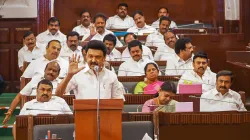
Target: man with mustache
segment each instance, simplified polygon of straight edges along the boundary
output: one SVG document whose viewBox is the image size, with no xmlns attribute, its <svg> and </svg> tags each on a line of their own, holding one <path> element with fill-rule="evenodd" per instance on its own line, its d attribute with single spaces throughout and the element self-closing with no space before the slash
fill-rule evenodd
<svg viewBox="0 0 250 140">
<path fill-rule="evenodd" d="M 221 111 L 247 111 L 244 106 L 243 102 L 242 102 L 240 94 L 230 89 L 231 86 L 233 82 L 234 76 L 232 72 L 227 70 L 221 70 L 223 71 L 219 71 L 216 76 L 216 88 L 213 89 L 201 95 L 200 104 L 200 111 L 208 112 Z"/>
<path fill-rule="evenodd" d="M 116 38 L 113 34 L 109 34 L 105 36 L 103 40 L 103 41 L 107 48 L 107 54 L 106 61 L 120 61 L 121 59 L 121 53 L 116 49 L 115 48 L 116 42 Z"/>
<path fill-rule="evenodd" d="M 41 80 L 37 85 L 36 92 L 36 99 L 34 99 L 28 102 L 26 102 L 21 110 L 19 115 L 29 115 L 48 114 L 56 115 L 59 114 L 73 114 L 70 108 L 64 99 L 61 98 L 56 96 L 52 96 L 53 85 L 49 80 L 43 79 L 45 80 Z M 14 123 L 13 127 L 13 131 L 12 129 L 14 140 L 16 137 L 16 127 Z"/>
<path fill-rule="evenodd" d="M 59 56 L 61 49 L 61 45 L 60 41 L 56 40 L 50 40 L 46 48 L 46 54 L 43 56 L 37 59 L 32 61 L 28 66 L 21 77 L 27 78 L 31 78 L 36 75 L 44 75 L 44 70 L 47 64 L 52 61 L 56 61 L 60 66 L 61 70 L 60 71 L 59 77 L 65 77 L 67 73 L 68 69 L 68 65 L 69 65 L 67 61 L 60 57 Z"/>
<path fill-rule="evenodd" d="M 82 41 L 84 41 L 90 34 L 90 27 L 93 26 L 91 22 L 91 15 L 89 11 L 85 9 L 81 12 L 80 16 L 81 18 L 81 24 L 73 28 L 73 31 L 77 32 L 81 37 L 82 35 Z"/>
<path fill-rule="evenodd" d="M 73 31 L 67 34 L 67 46 L 63 46 L 60 53 L 60 57 L 64 58 L 66 61 L 70 61 L 69 60 L 73 54 L 75 54 L 80 57 L 80 62 L 84 61 L 83 60 L 82 51 L 81 53 L 82 47 L 78 45 L 79 43 L 79 34 L 77 32 Z"/>
<path fill-rule="evenodd" d="M 128 43 L 128 47 L 131 57 L 126 61 L 121 64 L 118 71 L 118 76 L 140 76 L 145 74 L 144 69 L 147 63 L 153 62 L 153 61 L 147 58 L 143 58 L 142 56 L 143 52 L 141 51 L 143 51 L 141 42 L 137 40 L 134 40 Z"/>
<path fill-rule="evenodd" d="M 66 45 L 66 35 L 62 34 L 59 29 L 60 29 L 60 21 L 55 17 L 51 17 L 48 21 L 48 29 L 46 31 L 39 34 L 36 39 L 37 39 L 37 45 L 41 47 L 45 48 L 49 41 L 54 40 L 59 40 L 61 42 L 62 46 Z"/>
<path fill-rule="evenodd" d="M 44 71 L 44 75 L 40 75 L 34 76 L 30 82 L 17 94 L 15 98 L 12 102 L 10 106 L 10 108 L 6 114 L 5 112 L 6 116 L 3 122 L 3 124 L 6 124 L 10 117 L 11 117 L 12 113 L 21 100 L 23 96 L 28 96 L 32 95 L 33 96 L 37 94 L 37 88 L 36 88 L 38 83 L 43 79 L 49 80 L 52 84 L 54 88 L 52 91 L 52 94 L 55 94 L 55 90 L 57 86 L 60 82 L 61 81 L 58 77 L 58 76 L 60 72 L 60 67 L 58 63 L 54 61 L 47 63 L 45 70 Z"/>
<path fill-rule="evenodd" d="M 142 57 L 145 58 L 152 60 L 153 60 L 153 56 L 152 52 L 149 48 L 144 45 L 142 45 Z M 128 46 L 128 43 L 134 40 L 138 40 L 136 35 L 133 33 L 127 33 L 124 37 L 124 41 L 126 44 L 126 46 Z M 130 51 L 129 51 L 128 47 L 126 47 L 124 51 L 122 53 L 122 61 L 126 61 L 130 59 L 131 57 Z"/>
<path fill-rule="evenodd" d="M 160 7 L 162 8 L 159 8 L 158 13 L 158 20 L 154 22 L 153 22 L 151 26 L 157 29 L 159 28 L 159 26 L 160 18 L 164 16 L 169 17 L 169 12 L 168 8 L 164 7 Z M 171 21 L 171 25 L 170 23 L 169 28 L 173 29 L 171 28 L 177 28 L 177 26 L 175 22 L 173 21 Z"/>
<path fill-rule="evenodd" d="M 212 72 L 208 66 L 208 58 L 206 53 L 200 52 L 193 56 L 193 70 L 186 70 L 184 74 L 181 77 L 178 83 L 178 87 L 177 89 L 179 92 L 179 85 L 182 84 L 202 84 L 202 93 L 206 92 L 214 88 L 215 87 L 216 79 L 216 74 Z"/>
<path fill-rule="evenodd" d="M 193 69 L 192 62 L 192 57 L 194 49 L 194 47 L 191 42 L 191 39 L 187 38 L 181 38 L 179 39 L 178 39 L 175 45 L 175 54 L 167 59 L 167 64 L 165 72 L 165 75 L 181 75 L 187 70 L 191 70 Z"/>
<path fill-rule="evenodd" d="M 120 3 L 117 8 L 117 15 L 108 18 L 106 26 L 107 29 L 127 29 L 135 25 L 135 24 L 132 17 L 131 17 L 127 14 L 128 6 L 126 3 Z"/>
<path fill-rule="evenodd" d="M 175 54 L 175 45 L 178 38 L 177 37 L 173 31 L 169 30 L 165 33 L 164 32 L 164 37 L 165 45 L 161 47 L 159 47 L 155 53 L 154 58 L 155 61 L 165 61 L 169 58 L 174 56 Z"/>
<path fill-rule="evenodd" d="M 127 32 L 131 32 L 136 34 L 137 35 L 143 35 L 152 33 L 156 32 L 156 29 L 153 27 L 146 24 L 145 21 L 144 14 L 142 13 L 143 12 L 138 10 L 134 12 L 133 16 L 132 16 L 136 25 L 132 27 L 130 27 L 127 31 Z"/>
<path fill-rule="evenodd" d="M 82 44 L 82 46 L 86 45 L 90 40 L 96 40 L 103 41 L 103 38 L 108 34 L 114 34 L 114 33 L 106 29 L 105 30 L 106 22 L 107 18 L 106 17 L 104 14 L 99 13 L 95 15 L 94 20 L 94 26 L 91 26 L 90 31 L 90 35 L 87 39 L 86 38 Z M 121 42 L 116 38 L 117 42 L 116 47 L 121 47 L 123 46 Z"/>
<path fill-rule="evenodd" d="M 26 31 L 23 36 L 23 41 L 24 45 L 18 52 L 18 62 L 19 68 L 22 72 L 23 70 L 23 65 L 24 61 L 28 62 L 32 62 L 31 61 L 36 59 L 40 57 L 45 54 L 45 49 L 41 48 L 40 47 L 36 45 L 36 39 L 34 33 L 31 31 Z"/>
<path fill-rule="evenodd" d="M 74 92 L 76 99 L 96 99 L 98 98 L 99 90 L 100 92 L 100 98 L 103 99 L 108 99 L 115 98 L 124 99 L 123 92 L 124 89 L 120 85 L 118 81 L 117 77 L 115 73 L 105 68 L 104 66 L 105 58 L 106 60 L 107 51 L 106 47 L 103 42 L 96 40 L 91 40 L 87 45 L 85 49 L 87 54 L 86 57 L 87 62 L 88 66 L 84 68 L 85 67 L 78 68 L 78 61 L 77 56 L 73 56 L 69 66 L 69 71 L 67 75 L 62 81 L 59 85 L 56 91 L 56 96 L 61 96 L 66 93 L 72 90 L 76 91 Z"/>
</svg>

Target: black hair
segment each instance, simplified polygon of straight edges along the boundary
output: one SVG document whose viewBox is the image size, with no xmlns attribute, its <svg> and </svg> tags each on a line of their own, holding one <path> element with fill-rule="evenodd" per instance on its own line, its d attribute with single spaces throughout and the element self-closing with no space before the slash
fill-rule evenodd
<svg viewBox="0 0 250 140">
<path fill-rule="evenodd" d="M 170 25 L 171 23 L 171 19 L 169 17 L 163 16 L 160 18 L 160 20 L 159 24 L 163 23 L 161 22 L 164 21 L 169 21 Z"/>
<path fill-rule="evenodd" d="M 128 43 L 128 48 L 130 53 L 132 47 L 134 47 L 139 46 L 139 47 L 142 51 L 142 45 L 140 41 L 136 40 L 132 40 L 132 41 Z"/>
<path fill-rule="evenodd" d="M 178 54 L 179 54 L 181 50 L 185 50 L 186 48 L 186 44 L 191 42 L 191 39 L 189 38 L 181 38 L 177 40 L 175 46 L 175 53 Z"/>
<path fill-rule="evenodd" d="M 146 74 L 146 72 L 149 65 L 153 65 L 158 71 L 159 73 L 159 68 L 157 64 L 153 62 L 149 62 L 151 63 L 147 63 L 144 68 L 145 76 Z"/>
<path fill-rule="evenodd" d="M 61 69 L 59 63 L 56 62 L 56 61 L 52 61 L 48 63 L 47 64 L 45 68 L 45 70 L 46 70 L 49 64 L 53 63 L 57 63 L 58 69 L 58 74 L 59 74 Z"/>
<path fill-rule="evenodd" d="M 79 35 L 80 37 L 79 33 L 75 32 L 76 31 L 72 31 L 68 33 L 67 36 L 67 41 L 69 36 L 70 37 L 77 36 L 77 37 L 79 41 Z"/>
<path fill-rule="evenodd" d="M 51 42 L 58 42 L 62 48 L 61 43 L 59 40 L 52 40 L 50 41 L 49 41 L 46 48 L 48 48 Z"/>
<path fill-rule="evenodd" d="M 134 33 L 130 33 L 130 32 L 124 35 L 124 40 L 125 44 L 127 42 L 125 41 L 129 34 L 130 35 L 131 35 L 135 38 L 133 39 L 137 39 L 137 37 Z"/>
<path fill-rule="evenodd" d="M 161 85 L 160 90 L 174 93 L 175 95 L 177 91 L 177 87 L 174 82 L 170 81 L 166 81 Z M 158 97 L 159 96 L 159 92 L 155 94 L 154 97 Z"/>
<path fill-rule="evenodd" d="M 49 80 L 45 79 L 44 79 L 40 81 L 37 86 L 37 90 L 39 88 L 40 84 L 48 85 L 52 88 L 50 89 L 53 89 L 53 85 Z"/>
<path fill-rule="evenodd" d="M 118 4 L 117 8 L 121 7 L 122 6 L 126 7 L 127 8 L 128 8 L 128 4 L 126 3 L 122 3 Z"/>
<path fill-rule="evenodd" d="M 50 25 L 50 23 L 58 22 L 59 27 L 60 26 L 60 22 L 59 19 L 58 19 L 55 17 L 51 17 L 48 21 L 48 25 Z"/>
<path fill-rule="evenodd" d="M 86 51 L 87 44 L 83 46 L 82 45 L 82 50 L 81 51 L 85 50 Z"/>
<path fill-rule="evenodd" d="M 112 34 L 107 34 L 103 39 L 103 43 L 105 40 L 113 42 L 114 46 L 116 46 L 116 41 L 117 41 L 115 36 Z"/>
<path fill-rule="evenodd" d="M 86 9 L 85 9 L 81 11 L 80 16 L 81 18 L 82 14 L 87 13 L 89 13 L 90 17 L 91 17 L 91 16 L 90 12 Z"/>
<path fill-rule="evenodd" d="M 219 71 L 216 76 L 216 80 L 217 79 L 221 76 L 230 76 L 231 80 L 231 84 L 232 83 L 234 79 L 234 75 L 233 75 L 232 71 L 226 70 L 221 70 L 223 71 Z"/>
<path fill-rule="evenodd" d="M 161 7 L 158 9 L 158 13 L 161 9 L 165 9 L 167 12 L 168 14 L 169 12 L 169 11 L 167 7 Z"/>
<path fill-rule="evenodd" d="M 96 40 L 93 40 L 89 41 L 85 49 L 86 50 L 86 54 L 87 53 L 89 49 L 100 50 L 103 52 L 103 53 L 105 57 L 107 53 L 107 49 L 105 45 L 102 41 Z"/>
<path fill-rule="evenodd" d="M 107 18 L 103 13 L 99 13 L 95 15 L 93 20 L 94 24 L 97 18 L 102 18 L 106 23 Z"/>
<path fill-rule="evenodd" d="M 193 58 L 193 62 L 194 62 L 196 58 L 203 58 L 207 60 L 208 63 L 208 57 L 206 53 L 204 52 L 199 52 L 195 54 Z"/>
<path fill-rule="evenodd" d="M 29 30 L 30 31 L 25 31 L 23 36 L 23 40 L 24 39 L 28 36 L 32 34 L 34 35 L 34 33 L 33 32 Z"/>
<path fill-rule="evenodd" d="M 137 14 L 142 15 L 140 16 L 144 16 L 143 12 L 139 10 L 138 10 L 134 11 L 134 13 L 132 15 L 132 16 L 134 20 L 134 16 Z"/>
</svg>

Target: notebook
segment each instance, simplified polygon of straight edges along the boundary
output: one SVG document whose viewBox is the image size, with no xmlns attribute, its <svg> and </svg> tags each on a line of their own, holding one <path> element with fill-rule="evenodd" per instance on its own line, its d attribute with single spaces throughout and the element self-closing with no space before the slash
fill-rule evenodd
<svg viewBox="0 0 250 140">
<path fill-rule="evenodd" d="M 179 94 L 197 94 L 201 95 L 202 93 L 202 84 L 179 84 Z"/>
<path fill-rule="evenodd" d="M 176 102 L 176 112 L 193 112 L 193 102 Z"/>
</svg>

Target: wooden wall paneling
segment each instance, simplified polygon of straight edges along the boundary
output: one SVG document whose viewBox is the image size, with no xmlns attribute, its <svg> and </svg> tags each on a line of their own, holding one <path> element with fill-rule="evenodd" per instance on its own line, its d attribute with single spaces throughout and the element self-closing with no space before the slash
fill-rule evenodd
<svg viewBox="0 0 250 140">
<path fill-rule="evenodd" d="M 0 44 L 6 44 L 10 42 L 10 33 L 9 28 L 0 28 Z"/>
<path fill-rule="evenodd" d="M 11 83 L 11 76 L 10 74 L 11 68 L 10 64 L 11 66 L 10 59 L 11 53 L 11 49 L 7 48 L 1 48 L 0 51 L 0 73 L 3 77 L 6 82 Z M 6 89 L 6 91 L 10 91 L 11 87 L 10 88 L 10 84 L 9 84 Z"/>
<path fill-rule="evenodd" d="M 51 0 L 38 0 L 38 10 L 37 25 L 37 32 L 38 34 L 45 31 L 47 28 L 47 24 L 48 20 L 51 16 Z M 70 0 L 69 2 L 71 2 Z"/>
<path fill-rule="evenodd" d="M 15 34 L 14 38 L 15 42 L 14 40 L 15 44 L 23 44 L 23 36 L 25 32 L 31 30 L 31 28 L 15 28 L 14 34 Z"/>
</svg>

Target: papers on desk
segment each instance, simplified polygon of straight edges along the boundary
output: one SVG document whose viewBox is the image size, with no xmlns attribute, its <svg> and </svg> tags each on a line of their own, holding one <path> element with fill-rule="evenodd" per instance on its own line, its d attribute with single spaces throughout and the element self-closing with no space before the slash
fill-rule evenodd
<svg viewBox="0 0 250 140">
<path fill-rule="evenodd" d="M 149 137 L 147 133 L 146 133 L 142 139 L 143 140 L 154 140 L 150 137 Z"/>
</svg>

